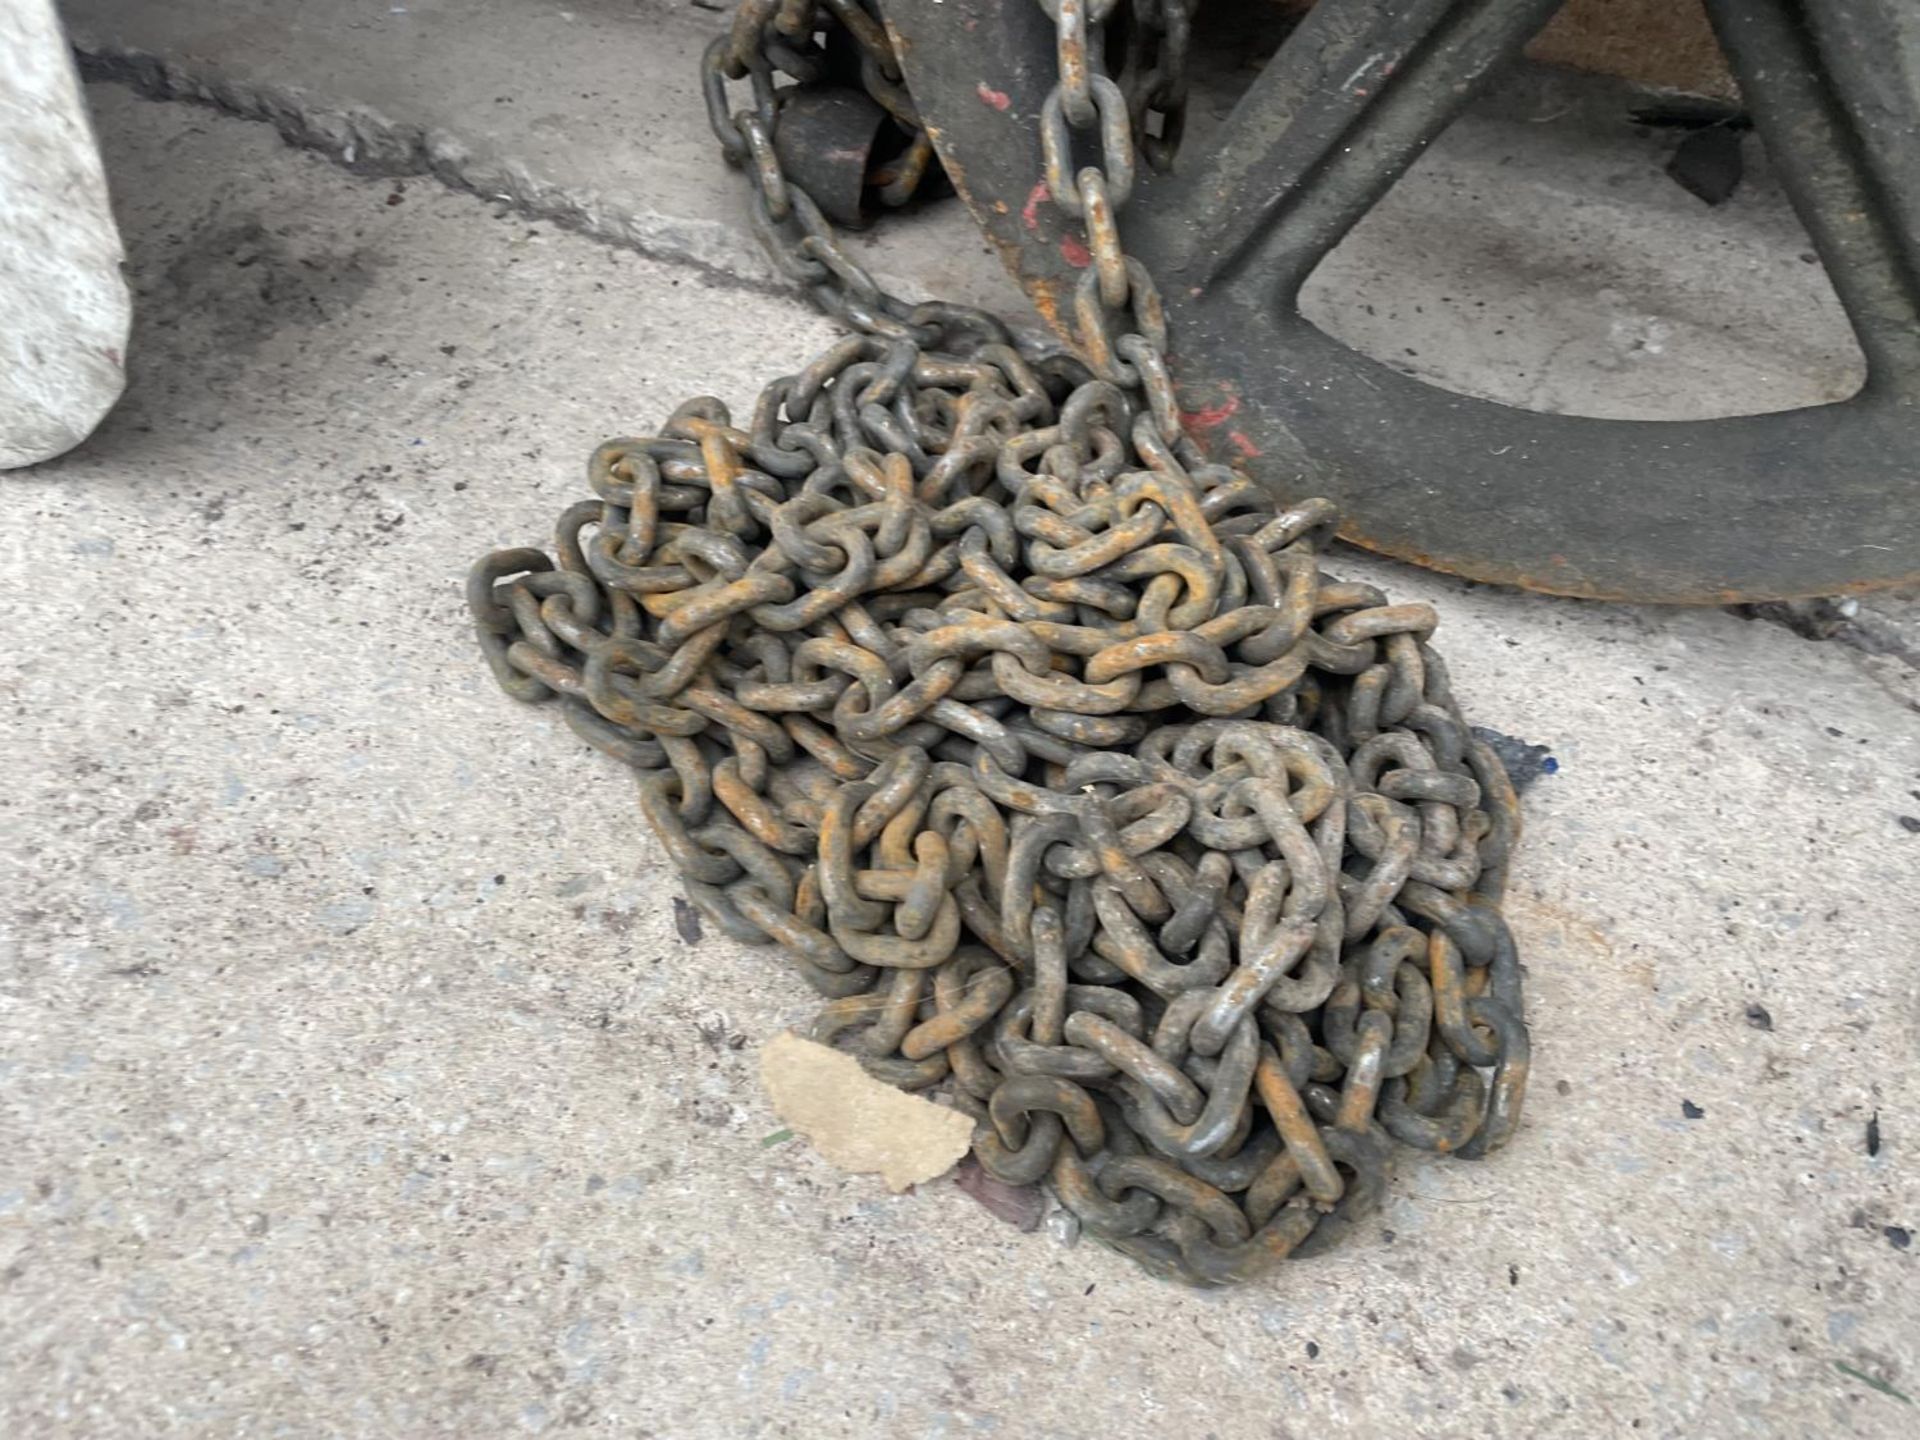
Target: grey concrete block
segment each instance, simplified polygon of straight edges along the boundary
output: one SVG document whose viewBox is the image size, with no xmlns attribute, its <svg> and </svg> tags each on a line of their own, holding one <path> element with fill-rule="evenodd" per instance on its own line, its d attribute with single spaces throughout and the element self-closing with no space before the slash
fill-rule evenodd
<svg viewBox="0 0 1920 1440">
<path fill-rule="evenodd" d="M 64 452 L 85 438 L 122 392 L 130 302 L 119 268 L 123 252 L 108 202 L 106 184 L 61 24 L 49 0 L 0 0 L 0 469 L 22 467 Z"/>
</svg>

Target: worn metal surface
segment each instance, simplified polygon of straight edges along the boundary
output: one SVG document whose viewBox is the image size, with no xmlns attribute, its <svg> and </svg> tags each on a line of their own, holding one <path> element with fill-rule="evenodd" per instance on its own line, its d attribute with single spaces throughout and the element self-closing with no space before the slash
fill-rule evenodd
<svg viewBox="0 0 1920 1440">
<path fill-rule="evenodd" d="M 848 87 L 820 85 L 799 89 L 783 104 L 772 139 L 780 170 L 800 184 L 835 224 L 848 227 L 864 226 L 871 218 L 868 178 L 876 143 L 887 120 L 886 112 L 865 93 Z"/>
<path fill-rule="evenodd" d="M 1807 410 L 1700 421 L 1625 422 L 1529 412 L 1437 389 L 1345 348 L 1301 317 L 1295 300 L 1306 276 L 1555 7 L 1551 0 L 1430 0 L 1414 5 L 1322 0 L 1265 68 L 1214 141 L 1173 175 L 1142 174 L 1128 244 L 1160 278 L 1177 344 L 1171 358 L 1189 425 L 1216 454 L 1243 459 L 1283 496 L 1323 490 L 1343 508 L 1346 538 L 1404 559 L 1481 579 L 1572 595 L 1701 603 L 1843 592 L 1899 582 L 1920 573 L 1920 490 L 1911 461 L 1920 433 L 1920 14 L 1895 0 L 1716 2 L 1712 14 L 1761 132 L 1857 331 L 1870 374 L 1853 398 Z M 974 213 L 1050 322 L 1085 347 L 1071 304 L 1091 252 L 1088 230 L 1050 204 L 1042 123 L 1054 48 L 1050 26 L 1022 0 L 895 0 L 887 6 L 907 77 L 943 159 Z"/>
<path fill-rule="evenodd" d="M 1097 255 L 1076 296 L 1095 370 L 1062 355 L 1028 362 L 989 315 L 887 297 L 840 247 L 810 198 L 777 166 L 775 69 L 807 82 L 819 71 L 811 6 L 750 4 L 708 54 L 709 104 L 726 151 L 755 178 L 756 214 L 782 264 L 860 332 L 764 389 L 745 427 L 710 397 L 686 402 L 656 436 L 608 441 L 588 465 L 593 495 L 562 514 L 553 552 L 500 550 L 475 565 L 467 594 L 482 649 L 502 688 L 523 701 L 558 700 L 579 736 L 640 772 L 641 810 L 704 911 L 736 940 L 774 946 L 827 1002 L 812 1033 L 852 1047 L 875 1074 L 911 1089 L 941 1085 L 978 1120 L 974 1151 L 989 1175 L 1012 1185 L 1045 1180 L 1087 1231 L 1158 1273 L 1203 1285 L 1229 1284 L 1336 1241 L 1379 1201 L 1392 1141 L 1475 1158 L 1504 1145 L 1517 1125 L 1529 1061 L 1517 951 L 1499 910 L 1519 809 L 1499 759 L 1467 730 L 1430 637 L 1436 614 L 1319 570 L 1336 512 L 1316 498 L 1279 511 L 1247 475 L 1204 459 L 1174 409 L 1153 282 L 1118 246 L 1136 149 L 1164 165 L 1178 136 L 1183 8 L 1163 3 L 1137 32 L 1127 90 L 1089 69 L 1084 10 L 1058 5 L 1058 82 L 1046 105 L 1058 201 L 1090 217 Z M 896 73 L 884 36 L 839 5 L 880 88 Z M 1070 130 L 1099 128 L 1102 160 L 1065 177 Z M 728 122 L 726 80 L 750 79 L 754 102 Z"/>
</svg>

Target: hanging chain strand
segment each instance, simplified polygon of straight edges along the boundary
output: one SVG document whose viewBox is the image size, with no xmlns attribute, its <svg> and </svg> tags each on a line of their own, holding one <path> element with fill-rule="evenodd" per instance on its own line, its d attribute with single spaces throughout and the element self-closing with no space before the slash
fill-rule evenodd
<svg viewBox="0 0 1920 1440">
<path fill-rule="evenodd" d="M 754 222 L 783 272 L 855 333 L 765 389 L 743 425 L 711 397 L 687 401 L 654 436 L 607 441 L 588 463 L 589 498 L 563 512 L 552 549 L 495 552 L 473 568 L 467 596 L 485 660 L 514 699 L 554 702 L 577 736 L 638 772 L 640 809 L 701 909 L 732 938 L 769 949 L 827 1001 L 810 1032 L 906 1089 L 939 1089 L 975 1117 L 977 1162 L 1007 1184 L 1045 1182 L 1086 1233 L 1188 1284 L 1230 1284 L 1336 1242 L 1379 1201 L 1393 1143 L 1475 1158 L 1502 1146 L 1517 1126 L 1529 1061 L 1518 956 L 1499 907 L 1520 815 L 1505 771 L 1464 722 L 1431 639 L 1436 614 L 1320 569 L 1337 517 L 1324 499 L 1279 509 L 1249 476 L 1209 461 L 1182 431 L 1165 358 L 1166 326 L 1152 278 L 1119 242 L 1138 162 L 1169 164 L 1186 98 L 1187 0 L 1132 0 L 1121 45 L 1108 43 L 1120 0 L 1039 0 L 1057 25 L 1060 77 L 1040 116 L 1050 196 L 1085 227 L 1091 260 L 1075 300 L 1081 359 L 1024 354 L 984 311 L 890 296 L 847 254 L 814 201 L 782 171 L 772 142 L 786 94 L 856 57 L 861 82 L 906 135 L 881 184 L 904 200 L 932 160 L 885 29 L 863 0 L 747 0 L 704 58 L 705 99 L 724 154 L 751 177 Z M 1102 68 L 1110 49 L 1127 55 L 1119 80 Z M 1075 135 L 1100 161 L 1073 165 Z"/>
</svg>

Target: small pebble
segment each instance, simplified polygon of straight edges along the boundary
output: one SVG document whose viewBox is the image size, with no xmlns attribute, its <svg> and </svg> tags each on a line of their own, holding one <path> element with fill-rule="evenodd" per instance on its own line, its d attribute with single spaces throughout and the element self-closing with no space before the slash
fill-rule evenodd
<svg viewBox="0 0 1920 1440">
<path fill-rule="evenodd" d="M 1073 1249 L 1081 1238 L 1081 1222 L 1073 1212 L 1062 1207 L 1054 1209 L 1045 1219 L 1044 1224 L 1049 1235 L 1062 1246 Z"/>
</svg>

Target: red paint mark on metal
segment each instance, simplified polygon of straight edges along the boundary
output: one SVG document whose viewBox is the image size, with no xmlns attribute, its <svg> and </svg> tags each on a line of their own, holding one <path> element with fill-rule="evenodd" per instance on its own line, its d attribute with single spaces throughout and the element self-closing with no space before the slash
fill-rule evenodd
<svg viewBox="0 0 1920 1440">
<path fill-rule="evenodd" d="M 1067 264 L 1077 269 L 1085 269 L 1091 262 L 1091 254 L 1087 247 L 1071 235 L 1061 237 L 1059 245 L 1060 254 Z"/>
<path fill-rule="evenodd" d="M 1024 225 L 1030 231 L 1038 231 L 1038 208 L 1041 203 L 1050 199 L 1050 192 L 1046 183 L 1043 179 L 1033 187 L 1021 212 Z"/>
<path fill-rule="evenodd" d="M 1011 103 L 1009 95 L 1003 91 L 994 90 L 983 81 L 977 85 L 977 93 L 982 101 L 998 111 L 1004 112 L 1008 110 Z"/>
<path fill-rule="evenodd" d="M 1228 433 L 1228 439 L 1243 458 L 1249 459 L 1258 458 L 1263 452 L 1241 431 L 1235 430 Z"/>
<path fill-rule="evenodd" d="M 1203 431 L 1212 429 L 1223 423 L 1237 412 L 1240 407 L 1239 397 L 1231 395 L 1222 403 L 1195 410 L 1181 411 L 1181 419 L 1184 427 L 1190 431 Z"/>
</svg>

